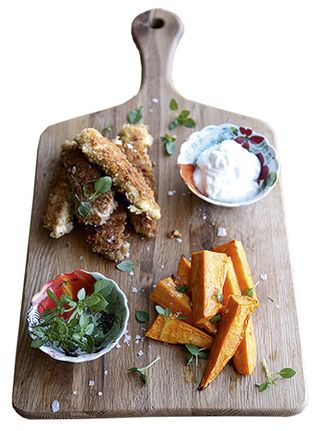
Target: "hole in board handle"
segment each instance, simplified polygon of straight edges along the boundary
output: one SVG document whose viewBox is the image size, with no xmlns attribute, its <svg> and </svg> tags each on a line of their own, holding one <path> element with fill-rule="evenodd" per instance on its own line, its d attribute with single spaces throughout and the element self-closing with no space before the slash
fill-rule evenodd
<svg viewBox="0 0 320 431">
<path fill-rule="evenodd" d="M 153 18 L 150 24 L 150 27 L 154 29 L 158 29 L 163 27 L 164 25 L 165 24 L 163 19 L 159 18 Z"/>
</svg>

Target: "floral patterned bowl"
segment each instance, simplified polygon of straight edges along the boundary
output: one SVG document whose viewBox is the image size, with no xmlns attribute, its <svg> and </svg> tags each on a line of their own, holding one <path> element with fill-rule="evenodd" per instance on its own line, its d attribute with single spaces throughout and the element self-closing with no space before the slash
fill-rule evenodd
<svg viewBox="0 0 320 431">
<path fill-rule="evenodd" d="M 41 316 L 43 312 L 55 306 L 55 302 L 46 294 L 49 288 L 59 300 L 62 295 L 68 295 L 75 300 L 80 289 L 84 288 L 87 295 L 90 295 L 93 291 L 93 285 L 96 281 L 101 279 L 106 280 L 112 283 L 112 290 L 108 297 L 108 306 L 107 311 L 114 313 L 115 318 L 111 328 L 107 333 L 100 348 L 96 352 L 90 353 L 85 353 L 78 350 L 72 353 L 67 354 L 61 349 L 47 343 L 42 345 L 39 349 L 54 359 L 68 362 L 77 363 L 94 360 L 100 357 L 114 348 L 124 334 L 126 330 L 129 317 L 129 311 L 125 294 L 121 291 L 118 285 L 112 280 L 97 272 L 89 272 L 79 269 L 69 274 L 60 274 L 55 279 L 48 282 L 42 288 L 32 299 L 31 306 L 28 311 L 27 316 L 28 332 L 32 339 L 36 338 L 33 327 L 41 322 Z"/>
<path fill-rule="evenodd" d="M 228 123 L 216 126 L 212 125 L 207 126 L 200 131 L 192 133 L 188 139 L 181 146 L 177 162 L 181 177 L 189 189 L 200 198 L 212 204 L 225 207 L 238 207 L 252 204 L 260 200 L 270 192 L 278 180 L 280 168 L 279 158 L 276 149 L 271 145 L 266 137 L 256 133 L 253 129 Z M 256 155 L 260 161 L 261 167 L 260 175 L 258 179 L 259 185 L 259 190 L 257 194 L 249 199 L 239 202 L 224 202 L 213 199 L 200 192 L 195 185 L 193 179 L 193 175 L 198 157 L 205 150 L 210 147 L 218 144 L 225 140 L 230 140 L 234 140 L 250 152 Z"/>
</svg>

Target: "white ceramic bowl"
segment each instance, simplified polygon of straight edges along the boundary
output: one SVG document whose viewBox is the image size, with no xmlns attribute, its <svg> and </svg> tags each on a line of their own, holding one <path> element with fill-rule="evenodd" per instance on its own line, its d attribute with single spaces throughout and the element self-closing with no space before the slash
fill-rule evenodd
<svg viewBox="0 0 320 431">
<path fill-rule="evenodd" d="M 73 279 L 78 278 L 78 286 L 73 288 L 79 290 L 81 287 L 88 288 L 89 284 L 88 277 L 92 276 L 94 280 L 102 279 L 112 281 L 114 288 L 108 297 L 109 307 L 114 313 L 116 318 L 112 327 L 106 336 L 104 343 L 99 350 L 91 354 L 80 352 L 68 356 L 62 349 L 58 349 L 49 344 L 42 345 L 39 349 L 54 359 L 61 361 L 76 363 L 91 361 L 100 357 L 114 348 L 126 331 L 129 317 L 129 311 L 127 303 L 127 299 L 125 295 L 116 283 L 98 272 L 89 272 L 81 270 L 77 270 L 69 274 L 61 274 L 54 279 L 46 283 L 43 287 L 32 299 L 31 305 L 28 311 L 27 316 L 28 332 L 32 339 L 36 338 L 31 327 L 41 322 L 41 315 L 40 310 L 44 301 L 50 301 L 47 295 L 47 289 L 52 289 L 58 296 L 64 293 L 76 293 L 70 290 L 72 285 L 60 282 L 66 280 L 71 276 Z"/>
<path fill-rule="evenodd" d="M 264 198 L 274 187 L 279 177 L 280 165 L 279 158 L 276 150 L 269 142 L 265 136 L 257 133 L 249 127 L 239 126 L 229 123 L 225 123 L 220 125 L 211 125 L 207 126 L 200 131 L 192 133 L 188 139 L 181 145 L 177 163 L 181 177 L 190 190 L 201 199 L 212 204 L 225 207 L 238 207 L 252 204 Z M 193 175 L 199 155 L 205 150 L 222 142 L 227 139 L 231 139 L 237 142 L 250 152 L 257 156 L 261 165 L 261 172 L 258 180 L 259 184 L 259 190 L 257 194 L 249 199 L 238 202 L 222 202 L 205 195 L 198 190 L 193 181 Z"/>
</svg>

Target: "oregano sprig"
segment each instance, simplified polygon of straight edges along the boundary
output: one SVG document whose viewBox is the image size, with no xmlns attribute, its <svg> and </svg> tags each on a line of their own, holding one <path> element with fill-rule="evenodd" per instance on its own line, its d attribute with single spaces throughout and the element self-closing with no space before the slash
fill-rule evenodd
<svg viewBox="0 0 320 431">
<path fill-rule="evenodd" d="M 109 192 L 112 186 L 112 178 L 109 176 L 103 176 L 93 181 L 93 191 L 90 182 L 83 186 L 83 192 L 87 200 L 82 200 L 76 195 L 75 195 L 79 202 L 77 210 L 81 217 L 87 217 L 91 213 L 92 207 L 91 202 L 100 194 Z"/>
<path fill-rule="evenodd" d="M 197 367 L 199 358 L 203 359 L 207 359 L 208 355 L 205 348 L 199 348 L 196 346 L 192 344 L 186 344 L 185 347 L 189 354 L 188 360 L 186 365 L 189 366 L 192 364 L 194 359 L 195 359 L 195 363 Z"/>
<path fill-rule="evenodd" d="M 166 134 L 160 137 L 162 143 L 164 144 L 166 153 L 169 155 L 171 155 L 175 153 L 176 149 L 176 136 L 168 135 L 170 134 Z"/>
<path fill-rule="evenodd" d="M 265 381 L 259 384 L 255 384 L 258 389 L 260 393 L 266 390 L 271 386 L 276 384 L 276 380 L 278 380 L 277 376 L 279 376 L 286 379 L 291 378 L 296 374 L 295 370 L 291 368 L 284 368 L 278 372 L 270 372 L 269 368 L 265 359 L 264 357 L 261 362 L 262 367 L 265 373 L 266 378 Z"/>
<path fill-rule="evenodd" d="M 158 314 L 162 315 L 165 319 L 165 323 L 160 334 L 159 338 L 161 341 L 161 339 L 164 334 L 170 319 L 183 320 L 187 319 L 185 318 L 187 317 L 177 314 L 173 314 L 169 308 L 163 308 L 162 306 L 158 305 L 156 305 L 155 308 Z"/>
<path fill-rule="evenodd" d="M 139 378 L 140 381 L 144 384 L 148 383 L 147 382 L 146 371 L 153 365 L 160 360 L 160 357 L 158 355 L 152 362 L 147 365 L 143 367 L 133 367 L 128 370 L 130 372 L 134 372 L 138 374 Z"/>
<path fill-rule="evenodd" d="M 127 118 L 128 122 L 131 124 L 135 124 L 139 122 L 142 119 L 143 115 L 143 106 L 139 106 L 128 113 Z"/>
<path fill-rule="evenodd" d="M 173 121 L 170 122 L 168 127 L 170 131 L 174 129 L 180 125 L 182 125 L 189 128 L 193 128 L 197 125 L 193 118 L 190 117 L 190 111 L 188 110 L 182 110 L 176 117 Z M 175 99 L 171 99 L 169 106 L 172 111 L 177 111 L 179 107 L 177 102 Z"/>
</svg>

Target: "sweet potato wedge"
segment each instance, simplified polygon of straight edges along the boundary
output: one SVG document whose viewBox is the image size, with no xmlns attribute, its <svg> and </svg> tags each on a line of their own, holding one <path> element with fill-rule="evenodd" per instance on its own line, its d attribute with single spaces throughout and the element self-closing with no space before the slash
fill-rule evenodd
<svg viewBox="0 0 320 431">
<path fill-rule="evenodd" d="M 256 305 L 256 300 L 246 296 L 231 295 L 228 300 L 225 311 L 219 324 L 217 335 L 211 349 L 201 381 L 199 386 L 199 390 L 205 389 L 209 383 L 213 381 L 235 353 L 240 344 L 247 327 L 248 321 Z"/>
<path fill-rule="evenodd" d="M 234 266 L 231 258 L 229 257 L 228 256 L 227 268 L 227 272 L 225 282 L 223 288 L 223 296 L 222 305 L 226 305 L 227 302 L 230 295 L 241 295 L 241 292 L 237 276 L 235 272 Z"/>
<path fill-rule="evenodd" d="M 191 286 L 193 310 L 193 319 L 196 324 L 202 324 L 206 322 L 219 312 L 222 306 L 221 302 L 219 302 L 217 295 L 222 293 L 222 288 L 225 281 L 227 269 L 227 256 L 222 253 L 217 253 L 206 250 L 192 253 L 191 268 Z"/>
<path fill-rule="evenodd" d="M 257 299 L 256 291 L 252 277 L 250 268 L 243 245 L 241 241 L 234 240 L 218 246 L 212 249 L 217 252 L 222 252 L 228 255 L 232 260 L 235 272 L 238 279 L 240 289 L 244 295 L 251 290 L 253 298 Z M 252 374 L 256 365 L 256 341 L 252 321 L 250 320 L 246 332 L 233 360 L 233 364 L 237 372 L 241 374 L 248 375 Z"/>
<path fill-rule="evenodd" d="M 211 348 L 214 339 L 206 333 L 182 320 L 178 320 L 173 317 L 166 318 L 159 314 L 152 325 L 148 330 L 145 335 L 150 338 L 160 341 L 172 344 L 192 344 L 200 348 Z"/>
<path fill-rule="evenodd" d="M 229 242 L 215 247 L 213 249 L 214 252 L 223 253 L 232 258 L 233 265 L 238 279 L 239 284 L 242 294 L 246 294 L 246 292 L 252 289 L 253 291 L 253 297 L 257 300 L 254 283 L 252 277 L 250 268 L 243 245 L 241 241 L 233 240 Z"/>
<path fill-rule="evenodd" d="M 183 255 L 182 255 L 178 266 L 177 275 L 180 284 L 184 285 L 191 286 L 191 262 Z"/>
<path fill-rule="evenodd" d="M 247 327 L 243 338 L 239 346 L 232 359 L 233 365 L 236 370 L 239 374 L 246 375 L 252 375 L 256 366 L 256 359 L 257 355 L 256 348 L 256 341 L 255 337 L 253 324 L 251 316 L 248 322 Z"/>
<path fill-rule="evenodd" d="M 177 286 L 172 278 L 173 277 L 167 277 L 159 282 L 155 289 L 151 292 L 150 299 L 157 304 L 165 308 L 169 308 L 172 313 L 180 313 L 187 318 L 186 322 L 193 324 L 192 304 L 190 299 L 186 293 L 181 293 L 177 291 Z M 201 328 L 214 335 L 216 332 L 216 325 L 209 321 L 201 325 Z"/>
</svg>

